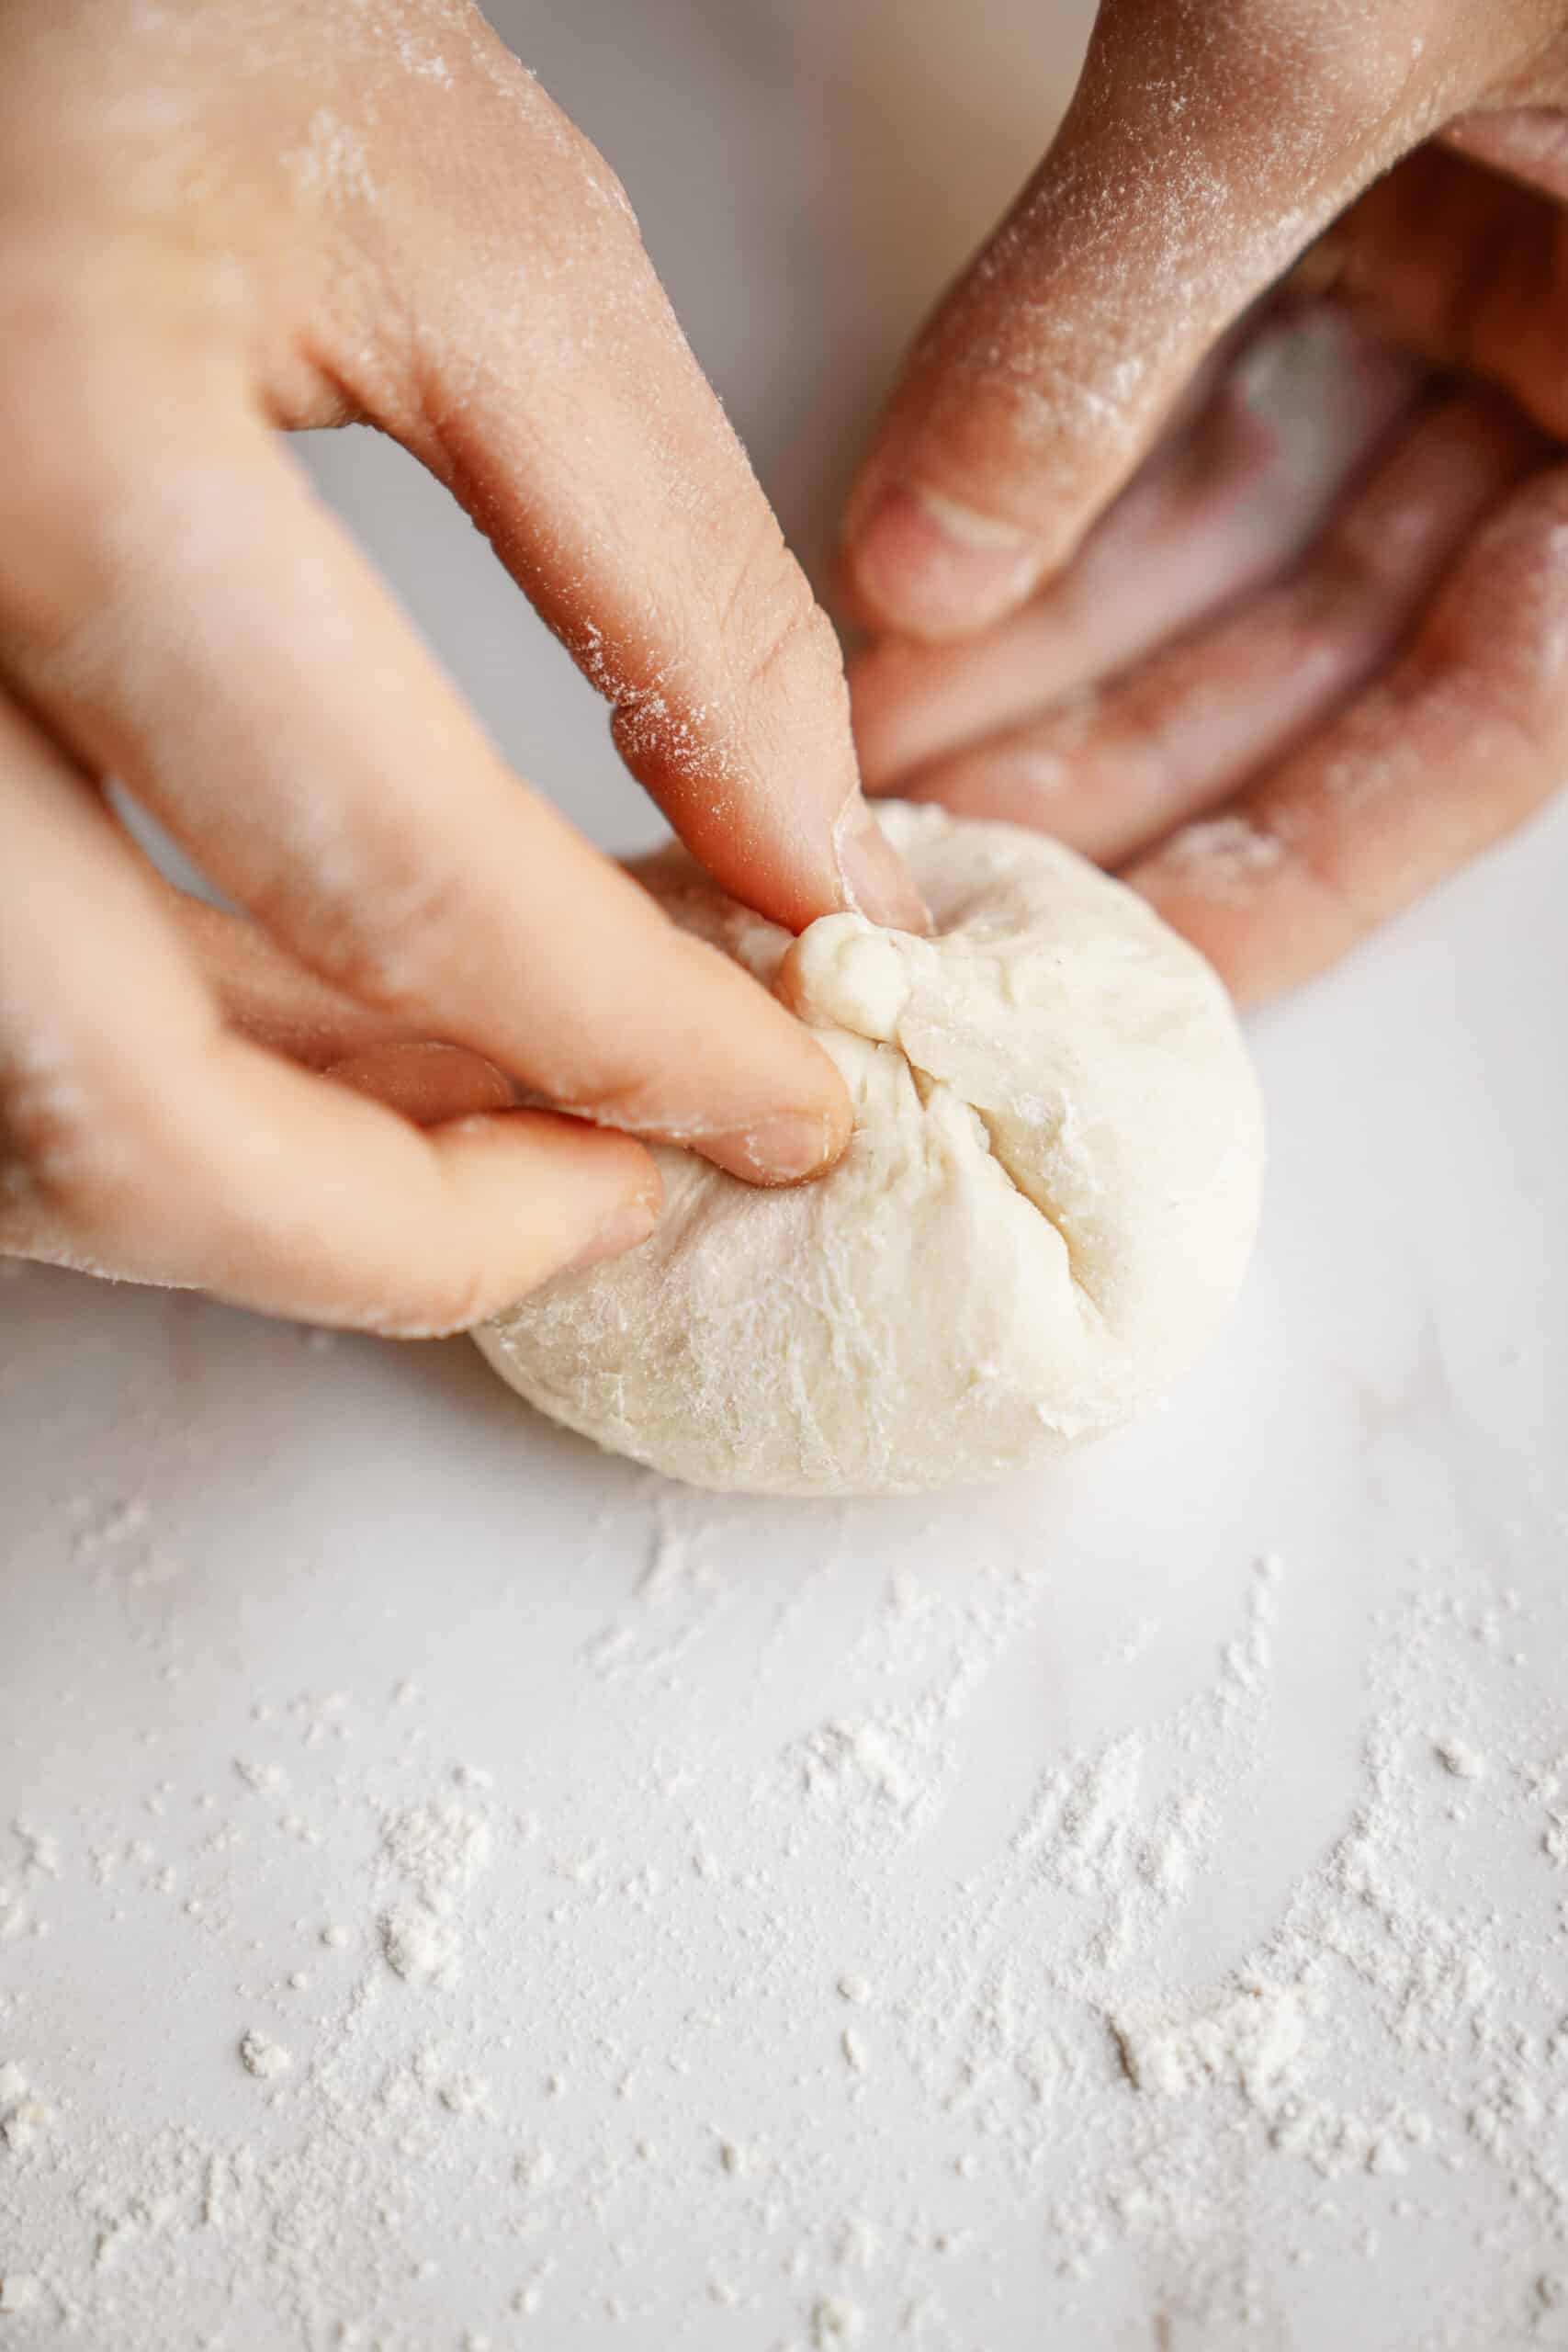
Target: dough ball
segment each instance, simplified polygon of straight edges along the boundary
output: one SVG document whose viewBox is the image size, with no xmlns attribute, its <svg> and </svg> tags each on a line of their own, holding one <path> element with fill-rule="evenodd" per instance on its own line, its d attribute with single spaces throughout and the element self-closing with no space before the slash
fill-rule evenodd
<svg viewBox="0 0 1568 2352">
<path fill-rule="evenodd" d="M 844 1077 L 856 1111 L 847 1156 L 825 1180 L 786 1191 L 757 1191 L 680 1149 L 659 1150 L 667 1204 L 653 1238 L 620 1261 L 551 1282 L 476 1335 L 495 1369 L 536 1406 L 605 1446 L 699 1487 L 795 1496 L 910 1491 L 981 1478 L 1122 1425 L 1159 1396 L 1213 1332 L 1240 1283 L 1255 1231 L 1263 1158 L 1259 1094 L 1229 1001 L 1212 969 L 1136 897 L 1064 846 L 1006 824 L 953 820 L 934 808 L 883 804 L 877 813 L 925 891 L 936 929 L 928 940 L 881 930 L 855 914 L 819 919 L 797 940 L 724 897 L 682 852 L 661 853 L 638 871 L 675 920 L 738 958 L 814 1027 Z"/>
</svg>

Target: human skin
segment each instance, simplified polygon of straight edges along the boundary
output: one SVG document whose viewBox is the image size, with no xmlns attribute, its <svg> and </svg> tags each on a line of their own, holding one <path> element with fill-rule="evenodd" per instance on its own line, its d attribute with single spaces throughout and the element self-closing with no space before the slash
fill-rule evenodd
<svg viewBox="0 0 1568 2352">
<path fill-rule="evenodd" d="M 873 644 L 851 668 L 866 786 L 1049 830 L 1118 871 L 1210 955 L 1241 1000 L 1260 999 L 1307 978 L 1536 809 L 1568 767 L 1568 6 L 1546 0 L 1105 0 L 1077 96 L 1055 141 L 1005 220 L 937 308 L 896 385 L 848 501 L 842 569 Z M 1339 496 L 1319 513 L 1284 442 L 1254 413 L 1247 380 L 1269 338 L 1320 311 L 1337 321 L 1359 442 Z"/>
<path fill-rule="evenodd" d="M 792 928 L 842 907 L 918 925 L 920 904 L 861 800 L 838 646 L 673 319 L 615 178 L 464 0 L 0 0 L 0 1249 L 121 1276 L 196 1286 L 272 1310 L 405 1334 L 464 1327 L 559 1269 L 635 1245 L 658 1215 L 659 1183 L 644 1138 L 680 1139 L 749 1181 L 794 1182 L 832 1163 L 850 1130 L 842 1083 L 810 1035 L 739 969 L 690 939 L 503 764 L 349 539 L 314 502 L 277 429 L 371 421 L 419 457 L 468 509 L 531 601 L 607 699 L 626 763 L 724 887 Z M 120 778 L 250 920 L 195 906 L 159 882 L 114 818 L 105 777 Z"/>
</svg>

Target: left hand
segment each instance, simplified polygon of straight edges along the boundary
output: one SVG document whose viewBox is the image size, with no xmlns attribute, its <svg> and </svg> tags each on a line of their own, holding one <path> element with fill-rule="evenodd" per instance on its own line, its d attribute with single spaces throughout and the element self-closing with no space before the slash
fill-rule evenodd
<svg viewBox="0 0 1568 2352">
<path fill-rule="evenodd" d="M 1302 980 L 1523 819 L 1568 771 L 1568 6 L 1563 0 L 1388 0 L 1350 13 L 1327 0 L 1105 0 L 1078 91 L 1055 144 L 998 232 L 937 310 L 894 393 L 849 503 L 844 564 L 861 616 L 884 633 L 851 674 L 867 786 L 1048 830 L 1122 873 L 1211 956 L 1243 1000 Z M 1265 413 L 1283 337 L 1314 379 L 1288 424 Z"/>
<path fill-rule="evenodd" d="M 849 1138 L 851 1101 L 822 1047 L 750 977 L 688 934 L 509 771 L 387 591 L 284 457 L 276 430 L 374 421 L 458 496 L 538 612 L 607 698 L 625 760 L 719 883 L 793 929 L 840 908 L 919 922 L 919 898 L 861 799 L 839 649 L 679 328 L 609 168 L 464 0 L 23 0 L 0 4 L 0 1252 L 210 1292 L 255 1308 L 407 1335 L 468 1325 L 555 1273 L 637 1246 L 657 1216 L 660 1183 L 647 1141 L 683 1142 L 748 1182 L 794 1182 L 831 1165 Z M 103 789 L 119 778 L 247 920 L 190 908 L 158 885 Z"/>
</svg>

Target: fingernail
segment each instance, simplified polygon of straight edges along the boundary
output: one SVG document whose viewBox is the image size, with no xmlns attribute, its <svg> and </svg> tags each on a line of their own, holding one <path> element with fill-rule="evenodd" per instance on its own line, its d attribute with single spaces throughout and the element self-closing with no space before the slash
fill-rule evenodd
<svg viewBox="0 0 1568 2352">
<path fill-rule="evenodd" d="M 886 926 L 924 935 L 931 928 L 929 912 L 911 875 L 869 811 L 863 811 L 856 821 L 842 830 L 837 844 L 840 876 L 852 910 Z"/>
<path fill-rule="evenodd" d="M 1004 614 L 1030 590 L 1038 575 L 1039 557 L 1025 534 L 1013 526 L 973 511 L 923 486 L 895 484 L 883 492 L 853 534 L 851 554 L 859 586 L 885 622 L 915 634 L 940 637 L 966 634 Z"/>
<path fill-rule="evenodd" d="M 762 1122 L 732 1135 L 704 1138 L 703 1152 L 740 1178 L 756 1183 L 794 1183 L 820 1170 L 829 1159 L 832 1146 L 827 1122 L 808 1115 L 790 1115 Z"/>
<path fill-rule="evenodd" d="M 560 1271 L 576 1272 L 621 1255 L 648 1240 L 657 1224 L 657 1209 L 649 1201 L 639 1199 L 620 1204 L 586 1246 Z"/>
</svg>

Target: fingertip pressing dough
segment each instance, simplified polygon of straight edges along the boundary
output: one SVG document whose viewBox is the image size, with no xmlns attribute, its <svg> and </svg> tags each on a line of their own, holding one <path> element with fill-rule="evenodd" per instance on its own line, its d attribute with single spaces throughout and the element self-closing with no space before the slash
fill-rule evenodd
<svg viewBox="0 0 1568 2352">
<path fill-rule="evenodd" d="M 728 899 L 682 851 L 664 852 L 637 869 L 675 921 L 731 954 L 813 1027 L 843 1075 L 855 1108 L 854 1134 L 842 1162 L 820 1182 L 784 1191 L 758 1191 L 682 1149 L 659 1148 L 666 1206 L 651 1240 L 616 1261 L 550 1282 L 476 1334 L 493 1367 L 536 1407 L 604 1445 L 699 1487 L 796 1496 L 911 1491 L 982 1478 L 1122 1425 L 1160 1396 L 1217 1328 L 1241 1281 L 1255 1229 L 1264 1155 L 1260 1098 L 1232 1007 L 1213 969 L 1136 896 L 1061 844 L 1006 824 L 955 820 L 933 808 L 883 803 L 878 816 L 926 894 L 935 926 L 929 939 L 882 930 L 852 913 L 820 919 L 796 939 Z"/>
</svg>

